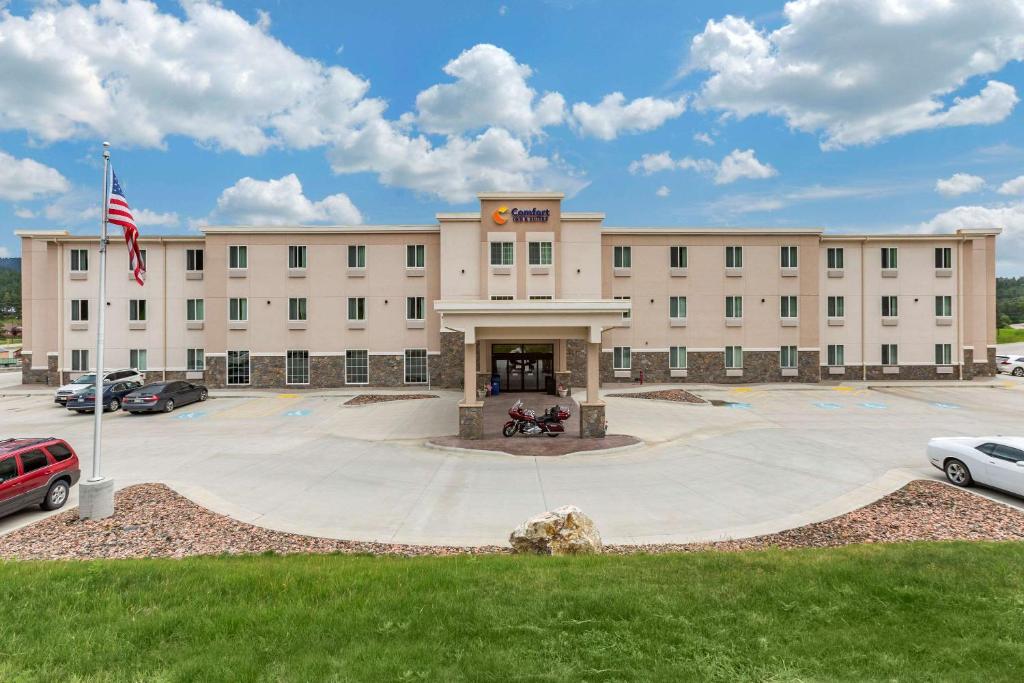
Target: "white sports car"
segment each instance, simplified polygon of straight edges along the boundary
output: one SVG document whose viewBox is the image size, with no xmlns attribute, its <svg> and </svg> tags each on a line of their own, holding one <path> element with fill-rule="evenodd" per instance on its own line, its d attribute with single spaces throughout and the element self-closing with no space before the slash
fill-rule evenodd
<svg viewBox="0 0 1024 683">
<path fill-rule="evenodd" d="M 948 480 L 955 485 L 964 487 L 977 483 L 1019 495 L 1024 495 L 1024 437 L 995 436 L 991 437 L 943 437 L 930 439 L 927 448 L 927 454 L 931 464 L 944 471 Z"/>
</svg>

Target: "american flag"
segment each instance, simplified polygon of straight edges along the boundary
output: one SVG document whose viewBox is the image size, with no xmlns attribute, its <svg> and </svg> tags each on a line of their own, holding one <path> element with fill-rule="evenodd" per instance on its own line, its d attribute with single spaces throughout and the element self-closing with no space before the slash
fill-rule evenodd
<svg viewBox="0 0 1024 683">
<path fill-rule="evenodd" d="M 107 217 L 109 222 L 122 227 L 129 254 L 129 267 L 139 285 L 144 285 L 145 265 L 142 260 L 138 242 L 139 233 L 134 221 L 129 205 L 115 174 L 111 168 L 112 183 L 108 206 L 108 213 Z"/>
</svg>

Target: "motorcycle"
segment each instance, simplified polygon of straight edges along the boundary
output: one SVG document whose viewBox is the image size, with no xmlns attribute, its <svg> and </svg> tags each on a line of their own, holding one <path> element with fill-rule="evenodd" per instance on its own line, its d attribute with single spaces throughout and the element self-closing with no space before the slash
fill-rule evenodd
<svg viewBox="0 0 1024 683">
<path fill-rule="evenodd" d="M 569 419 L 571 413 L 557 404 L 545 411 L 542 416 L 538 418 L 534 410 L 526 408 L 521 400 L 517 400 L 509 410 L 509 415 L 512 419 L 505 423 L 502 432 L 505 437 L 510 437 L 518 433 L 528 436 L 534 436 L 545 434 L 550 437 L 556 437 L 565 431 L 563 421 Z"/>
</svg>

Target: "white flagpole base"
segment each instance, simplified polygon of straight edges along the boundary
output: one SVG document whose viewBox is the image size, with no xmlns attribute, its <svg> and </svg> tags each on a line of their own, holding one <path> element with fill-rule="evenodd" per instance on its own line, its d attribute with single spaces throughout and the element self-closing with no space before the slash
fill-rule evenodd
<svg viewBox="0 0 1024 683">
<path fill-rule="evenodd" d="M 79 485 L 79 519 L 99 520 L 112 516 L 114 512 L 114 483 L 112 479 L 105 478 L 97 480 L 80 480 Z"/>
</svg>

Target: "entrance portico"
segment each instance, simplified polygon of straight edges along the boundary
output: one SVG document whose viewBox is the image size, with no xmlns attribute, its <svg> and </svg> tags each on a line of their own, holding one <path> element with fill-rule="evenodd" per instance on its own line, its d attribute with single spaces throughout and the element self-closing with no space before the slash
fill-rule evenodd
<svg viewBox="0 0 1024 683">
<path fill-rule="evenodd" d="M 567 385 L 569 376 L 566 348 L 568 340 L 583 340 L 586 345 L 586 399 L 580 403 L 580 436 L 584 438 L 604 437 L 606 429 L 604 405 L 599 396 L 600 377 L 599 372 L 602 332 L 622 324 L 623 314 L 630 310 L 630 302 L 626 300 L 593 299 L 585 300 L 481 301 L 477 300 L 435 301 L 435 309 L 441 316 L 441 328 L 463 333 L 464 397 L 459 406 L 459 433 L 462 438 L 478 439 L 483 437 L 483 404 L 478 394 L 489 379 L 493 367 L 491 349 L 495 345 L 515 343 L 524 348 L 531 344 L 548 344 L 552 347 L 553 373 L 556 385 Z"/>
</svg>

